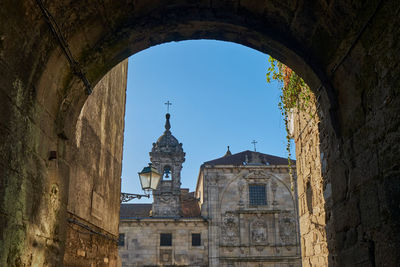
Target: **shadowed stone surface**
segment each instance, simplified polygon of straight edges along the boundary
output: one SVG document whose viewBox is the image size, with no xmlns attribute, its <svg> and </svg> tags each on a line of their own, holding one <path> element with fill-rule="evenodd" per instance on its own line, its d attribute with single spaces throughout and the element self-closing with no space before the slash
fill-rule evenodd
<svg viewBox="0 0 400 267">
<path fill-rule="evenodd" d="M 68 142 L 67 148 L 72 157 L 68 159 L 70 166 L 68 206 L 67 204 L 68 220 L 66 244 L 63 266 L 87 266 L 91 264 L 95 266 L 116 266 L 118 257 L 116 242 L 118 234 L 122 163 L 125 104 L 128 60 L 125 60 L 108 72 L 96 86 L 92 95 L 89 96 L 83 108 L 76 124 L 76 130 L 74 138 Z"/>
</svg>

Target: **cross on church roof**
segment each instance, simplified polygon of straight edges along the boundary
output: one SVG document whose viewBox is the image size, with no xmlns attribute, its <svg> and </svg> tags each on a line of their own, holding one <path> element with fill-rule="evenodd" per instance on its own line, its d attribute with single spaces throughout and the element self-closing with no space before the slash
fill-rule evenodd
<svg viewBox="0 0 400 267">
<path fill-rule="evenodd" d="M 254 146 L 254 150 L 256 153 L 256 143 L 258 143 L 258 142 L 254 140 L 251 142 Z"/>
<path fill-rule="evenodd" d="M 167 105 L 167 113 L 169 113 L 169 106 L 173 105 L 172 104 L 169 100 L 164 104 Z"/>
</svg>

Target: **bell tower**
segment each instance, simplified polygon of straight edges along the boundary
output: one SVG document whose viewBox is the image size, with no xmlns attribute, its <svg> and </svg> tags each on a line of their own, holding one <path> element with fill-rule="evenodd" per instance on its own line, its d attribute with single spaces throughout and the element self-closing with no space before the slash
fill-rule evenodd
<svg viewBox="0 0 400 267">
<path fill-rule="evenodd" d="M 163 174 L 157 189 L 153 191 L 153 200 L 152 213 L 153 217 L 179 217 L 181 214 L 181 205 L 180 201 L 181 187 L 181 173 L 182 165 L 185 160 L 185 153 L 183 152 L 182 143 L 179 143 L 177 139 L 171 134 L 170 115 L 168 112 L 166 115 L 165 131 L 164 132 L 153 145 L 152 150 L 149 154 L 150 156 L 150 160 L 155 168 L 161 173 Z"/>
</svg>

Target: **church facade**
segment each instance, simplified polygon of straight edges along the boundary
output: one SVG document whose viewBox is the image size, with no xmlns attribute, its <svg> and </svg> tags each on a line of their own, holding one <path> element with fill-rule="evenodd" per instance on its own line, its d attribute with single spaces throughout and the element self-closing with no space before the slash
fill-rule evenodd
<svg viewBox="0 0 400 267">
<path fill-rule="evenodd" d="M 200 199 L 201 215 L 209 221 L 208 229 L 209 253 L 209 266 L 245 266 L 249 267 L 268 266 L 301 266 L 297 212 L 297 203 L 296 194 L 291 191 L 291 185 L 288 164 L 286 159 L 252 151 L 246 151 L 231 155 L 229 151 L 224 157 L 204 163 L 201 168 L 196 190 L 196 197 Z"/>
<path fill-rule="evenodd" d="M 257 267 L 261 266 L 288 267 L 301 266 L 296 193 L 292 191 L 287 159 L 247 150 L 233 155 L 229 150 L 222 158 L 205 162 L 200 168 L 195 192 L 180 188 L 180 173 L 185 157 L 182 146 L 170 131 L 170 115 L 166 114 L 165 133 L 154 143 L 150 156 L 151 162 L 163 176 L 157 190 L 153 191 L 153 204 L 121 204 L 119 234 L 119 255 L 123 266 L 233 266 Z"/>
</svg>

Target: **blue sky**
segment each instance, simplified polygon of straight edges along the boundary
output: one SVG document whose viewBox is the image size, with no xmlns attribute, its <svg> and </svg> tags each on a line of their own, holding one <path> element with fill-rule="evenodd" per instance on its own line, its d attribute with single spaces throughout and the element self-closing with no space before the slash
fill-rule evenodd
<svg viewBox="0 0 400 267">
<path fill-rule="evenodd" d="M 268 55 L 244 46 L 227 42 L 204 40 L 195 40 L 162 44 L 142 51 L 129 58 L 124 147 L 122 181 L 122 192 L 142 193 L 137 173 L 148 164 L 152 145 L 164 131 L 166 107 L 164 103 L 169 100 L 172 104 L 170 108 L 171 118 L 171 132 L 183 145 L 186 157 L 181 176 L 182 187 L 194 191 L 200 166 L 203 162 L 218 158 L 224 155 L 229 144 L 232 154 L 247 150 L 253 150 L 252 139 L 257 141 L 257 151 L 278 156 L 287 157 L 284 124 L 278 107 L 279 93 L 278 83 L 268 84 L 265 77 L 268 66 Z M 152 202 L 147 199 L 134 200 L 133 203 Z"/>
</svg>

